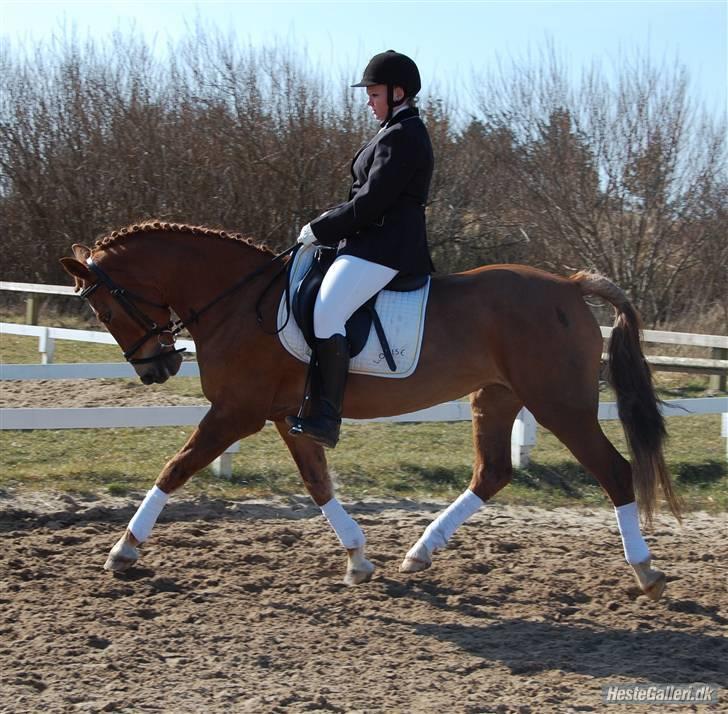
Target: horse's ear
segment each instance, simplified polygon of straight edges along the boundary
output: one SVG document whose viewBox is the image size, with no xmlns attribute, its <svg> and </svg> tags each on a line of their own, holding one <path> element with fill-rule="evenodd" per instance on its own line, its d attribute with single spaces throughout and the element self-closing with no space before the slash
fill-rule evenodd
<svg viewBox="0 0 728 714">
<path fill-rule="evenodd" d="M 93 277 L 85 263 L 81 262 L 75 258 L 68 257 L 60 258 L 60 262 L 65 271 L 70 275 L 75 278 L 76 282 L 75 286 L 78 291 L 82 286 L 82 281 L 89 282 L 93 282 Z"/>
<path fill-rule="evenodd" d="M 91 250 L 83 244 L 72 244 L 72 250 L 76 259 L 84 263 L 91 254 Z"/>
<path fill-rule="evenodd" d="M 85 261 L 91 254 L 91 250 L 87 247 L 81 244 L 73 244 L 72 247 L 74 258 L 66 257 L 60 259 L 62 266 L 67 273 L 76 279 L 76 290 L 82 287 L 81 281 L 93 282 L 93 277 L 86 265 Z"/>
</svg>

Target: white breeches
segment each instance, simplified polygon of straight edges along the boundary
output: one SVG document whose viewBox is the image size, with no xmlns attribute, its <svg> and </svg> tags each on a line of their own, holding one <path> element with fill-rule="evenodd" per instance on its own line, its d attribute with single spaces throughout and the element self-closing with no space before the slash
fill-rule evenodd
<svg viewBox="0 0 728 714">
<path fill-rule="evenodd" d="M 345 335 L 345 323 L 357 309 L 393 279 L 398 271 L 391 268 L 350 255 L 342 255 L 336 258 L 324 277 L 314 308 L 314 329 L 315 337 L 321 339 L 328 338 L 336 334 Z"/>
</svg>

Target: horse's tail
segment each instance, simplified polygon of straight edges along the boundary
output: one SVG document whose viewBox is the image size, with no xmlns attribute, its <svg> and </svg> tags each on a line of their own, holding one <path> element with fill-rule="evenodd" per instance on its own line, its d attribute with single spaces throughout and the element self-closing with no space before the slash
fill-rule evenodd
<svg viewBox="0 0 728 714">
<path fill-rule="evenodd" d="M 681 522 L 681 503 L 675 492 L 663 455 L 663 446 L 666 436 L 664 419 L 659 408 L 660 403 L 653 386 L 651 371 L 642 351 L 640 341 L 641 321 L 639 315 L 623 291 L 608 279 L 596 273 L 582 271 L 572 275 L 570 279 L 578 284 L 583 294 L 592 294 L 607 300 L 615 307 L 616 316 L 608 346 L 608 363 L 609 381 L 616 392 L 618 413 L 623 426 L 632 458 L 633 484 L 641 512 L 647 523 L 651 524 L 656 502 L 656 484 L 658 480 L 672 513 Z"/>
</svg>

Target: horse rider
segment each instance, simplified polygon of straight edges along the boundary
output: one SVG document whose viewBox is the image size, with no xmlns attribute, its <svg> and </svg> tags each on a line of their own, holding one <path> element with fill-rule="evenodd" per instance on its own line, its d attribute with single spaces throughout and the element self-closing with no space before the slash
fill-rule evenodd
<svg viewBox="0 0 728 714">
<path fill-rule="evenodd" d="M 362 79 L 352 87 L 366 87 L 369 108 L 380 123 L 380 131 L 356 153 L 351 166 L 352 180 L 348 200 L 328 210 L 303 228 L 297 241 L 305 245 L 317 243 L 337 248 L 336 258 L 324 277 L 314 308 L 315 347 L 312 356 L 320 389 L 314 391 L 309 417 L 287 417 L 291 435 L 306 436 L 332 449 L 339 439 L 343 399 L 350 359 L 345 324 L 356 310 L 391 281 L 397 273 L 426 274 L 434 270 L 427 243 L 425 211 L 434 163 L 430 138 L 416 107 L 416 97 L 421 87 L 420 74 L 414 61 L 403 54 L 389 50 L 373 57 L 365 68 Z"/>
</svg>

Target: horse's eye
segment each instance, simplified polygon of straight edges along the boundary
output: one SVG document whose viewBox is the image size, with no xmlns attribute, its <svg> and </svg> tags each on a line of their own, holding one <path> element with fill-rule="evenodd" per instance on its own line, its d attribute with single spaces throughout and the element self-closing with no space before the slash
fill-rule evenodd
<svg viewBox="0 0 728 714">
<path fill-rule="evenodd" d="M 112 318 L 112 314 L 110 310 L 98 313 L 98 317 L 99 321 L 105 324 L 106 324 L 110 323 Z"/>
</svg>

